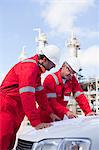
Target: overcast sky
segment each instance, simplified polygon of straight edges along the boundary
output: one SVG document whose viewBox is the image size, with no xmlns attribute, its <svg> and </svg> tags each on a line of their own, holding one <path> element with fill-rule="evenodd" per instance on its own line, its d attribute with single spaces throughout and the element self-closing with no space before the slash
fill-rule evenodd
<svg viewBox="0 0 99 150">
<path fill-rule="evenodd" d="M 56 44 L 61 50 L 62 58 L 64 54 L 68 55 L 68 50 L 65 46 L 65 42 L 67 41 L 73 31 L 79 40 L 81 49 L 80 52 L 81 59 L 81 64 L 83 67 L 83 72 L 86 77 L 90 77 L 97 76 L 99 77 L 99 0 L 0 0 L 0 80 L 8 71 L 14 64 L 18 62 L 18 58 L 21 52 L 23 46 L 26 45 L 25 50 L 28 58 L 36 53 L 36 46 L 35 37 L 39 34 L 32 29 L 36 28 L 41 28 L 41 30 L 47 34 L 49 44 Z"/>
</svg>

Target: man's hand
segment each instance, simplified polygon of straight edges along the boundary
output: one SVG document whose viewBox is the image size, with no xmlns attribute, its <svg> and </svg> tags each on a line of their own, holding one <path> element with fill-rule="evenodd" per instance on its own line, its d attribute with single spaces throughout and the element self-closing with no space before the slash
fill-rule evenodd
<svg viewBox="0 0 99 150">
<path fill-rule="evenodd" d="M 66 113 L 66 116 L 70 119 L 78 117 L 73 113 L 74 112 L 69 111 Z"/>
<path fill-rule="evenodd" d="M 54 121 L 60 121 L 62 119 L 56 115 L 57 114 L 52 113 L 51 112 L 50 117 L 54 123 Z"/>
<path fill-rule="evenodd" d="M 92 116 L 97 114 L 95 112 L 91 112 L 86 115 L 87 116 Z"/>
<path fill-rule="evenodd" d="M 49 127 L 51 126 L 51 123 L 42 123 L 38 124 L 35 128 L 37 130 Z"/>
</svg>

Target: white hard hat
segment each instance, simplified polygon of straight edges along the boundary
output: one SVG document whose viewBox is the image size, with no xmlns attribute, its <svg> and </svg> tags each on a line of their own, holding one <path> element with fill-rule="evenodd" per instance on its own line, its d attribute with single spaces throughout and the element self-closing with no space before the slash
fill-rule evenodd
<svg viewBox="0 0 99 150">
<path fill-rule="evenodd" d="M 69 57 L 69 59 L 68 57 L 64 63 L 68 63 L 66 65 L 71 68 L 74 72 L 78 73 L 80 69 L 81 69 L 79 60 L 75 57 Z"/>
<path fill-rule="evenodd" d="M 58 64 L 60 56 L 60 49 L 55 45 L 48 45 L 44 47 L 42 51 L 42 55 L 43 54 L 50 60 L 55 64 Z"/>
</svg>

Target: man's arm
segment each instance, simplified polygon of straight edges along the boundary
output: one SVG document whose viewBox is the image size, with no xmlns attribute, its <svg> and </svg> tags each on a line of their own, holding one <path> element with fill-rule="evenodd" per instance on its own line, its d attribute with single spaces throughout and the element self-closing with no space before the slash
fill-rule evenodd
<svg viewBox="0 0 99 150">
<path fill-rule="evenodd" d="M 40 118 L 39 112 L 38 111 L 36 107 L 35 91 L 36 80 L 38 72 L 38 69 L 36 65 L 37 64 L 31 63 L 25 62 L 27 63 L 22 63 L 21 66 L 21 68 L 19 76 L 19 91 L 22 104 L 23 108 L 24 111 L 30 122 L 32 126 L 35 126 L 41 123 Z"/>
<path fill-rule="evenodd" d="M 55 81 L 54 80 L 52 76 L 50 75 L 48 75 L 45 79 L 43 85 L 46 91 L 48 99 L 49 102 L 51 107 L 52 107 L 53 111 L 60 113 L 64 115 L 65 114 L 69 111 L 66 107 L 61 105 L 61 104 L 57 102 L 56 87 Z"/>
<path fill-rule="evenodd" d="M 74 75 L 72 80 L 73 84 L 73 93 L 74 97 L 78 104 L 85 114 L 86 115 L 93 112 L 92 111 L 92 110 L 90 106 L 87 98 L 84 94 L 82 89 L 81 89 L 80 85 Z"/>
</svg>

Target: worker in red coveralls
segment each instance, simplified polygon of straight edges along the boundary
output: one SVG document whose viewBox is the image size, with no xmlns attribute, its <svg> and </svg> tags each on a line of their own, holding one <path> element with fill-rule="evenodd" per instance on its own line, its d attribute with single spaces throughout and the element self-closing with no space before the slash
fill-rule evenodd
<svg viewBox="0 0 99 150">
<path fill-rule="evenodd" d="M 48 103 L 47 97 L 45 92 L 43 86 L 41 86 L 41 73 L 45 72 L 45 70 L 49 70 L 54 67 L 55 67 L 56 61 L 58 61 L 59 55 L 59 48 L 54 45 L 48 45 L 42 50 L 42 54 L 36 55 L 33 57 L 24 60 L 16 64 L 8 73 L 2 83 L 0 87 L 0 150 L 9 150 L 13 148 L 15 140 L 16 134 L 22 122 L 25 115 L 27 116 L 32 126 L 36 128 L 36 129 L 40 129 L 48 127 L 52 124 L 48 123 L 41 123 L 40 116 L 38 109 L 36 107 L 36 102 L 37 102 L 39 106 L 44 111 L 48 110 L 47 111 L 49 117 L 54 121 L 55 119 L 60 120 L 60 118 L 54 114 Z"/>
<path fill-rule="evenodd" d="M 88 102 L 88 100 L 84 94 L 83 95 L 83 91 L 80 86 L 80 85 L 77 80 L 74 74 L 78 71 L 79 65 L 77 65 L 78 62 L 76 58 L 75 59 L 70 58 L 69 60 L 64 62 L 61 68 L 56 72 L 52 74 L 49 74 L 45 79 L 43 83 L 44 88 L 45 88 L 50 105 L 51 106 L 54 113 L 62 119 L 63 119 L 65 115 L 70 119 L 75 117 L 77 116 L 66 107 L 70 98 L 71 94 L 72 94 L 76 101 L 79 105 L 80 107 L 83 111 L 85 115 L 94 115 L 94 111 L 93 113 L 92 110 Z M 51 122 L 52 120 L 41 108 L 41 120 L 44 122 Z"/>
</svg>

